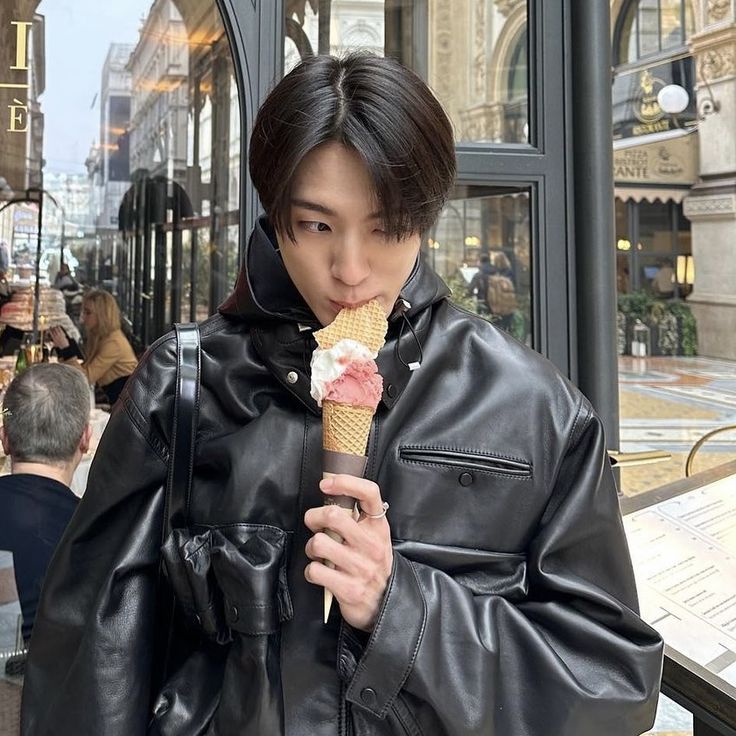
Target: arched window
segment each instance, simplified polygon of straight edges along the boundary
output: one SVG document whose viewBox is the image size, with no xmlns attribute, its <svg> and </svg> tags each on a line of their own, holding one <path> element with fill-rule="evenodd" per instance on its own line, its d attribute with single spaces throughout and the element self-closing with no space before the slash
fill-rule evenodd
<svg viewBox="0 0 736 736">
<path fill-rule="evenodd" d="M 505 113 L 505 135 L 504 140 L 510 142 L 527 143 L 529 138 L 528 95 L 529 86 L 528 69 L 528 48 L 526 24 L 514 44 L 510 57 L 507 78 L 507 83 Z"/>
<path fill-rule="evenodd" d="M 659 54 L 685 45 L 688 37 L 695 31 L 694 9 L 691 0 L 630 0 L 621 13 L 617 29 L 614 51 L 615 62 L 619 65 L 635 62 L 642 58 Z"/>
<path fill-rule="evenodd" d="M 529 83 L 528 76 L 528 55 L 526 25 L 519 36 L 511 56 L 508 79 L 508 100 L 517 100 L 528 96 Z"/>
</svg>

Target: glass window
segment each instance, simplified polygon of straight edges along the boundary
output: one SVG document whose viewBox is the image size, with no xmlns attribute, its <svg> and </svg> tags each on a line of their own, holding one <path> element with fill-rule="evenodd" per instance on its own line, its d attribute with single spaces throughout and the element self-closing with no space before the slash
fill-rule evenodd
<svg viewBox="0 0 736 736">
<path fill-rule="evenodd" d="M 144 340 L 150 342 L 178 311 L 171 298 L 184 301 L 183 318 L 190 314 L 187 290 L 196 284 L 196 317 L 206 318 L 232 281 L 238 259 L 239 235 L 241 120 L 233 59 L 215 0 L 187 4 L 170 0 L 119 0 L 101 5 L 90 0 L 63 3 L 42 0 L 23 16 L 22 3 L 0 4 L 0 83 L 18 85 L 17 118 L 12 126 L 4 119 L 0 131 L 0 200 L 21 197 L 35 186 L 43 189 L 43 220 L 41 230 L 42 280 L 50 281 L 62 257 L 88 286 L 101 286 L 112 291 Z M 37 225 L 31 234 L 23 225 L 27 207 L 37 212 L 35 203 L 10 205 L 6 218 L 0 212 L 0 238 L 11 245 L 11 277 L 20 283 L 35 252 Z M 19 40 L 6 36 L 12 22 L 27 22 L 25 68 L 12 71 Z M 194 265 L 202 273 L 189 273 L 193 261 L 183 256 L 182 241 L 189 250 L 196 239 Z M 68 29 L 73 27 L 85 44 L 70 44 Z M 211 242 L 219 257 L 210 260 Z M 197 227 L 195 238 L 186 228 Z M 0 110 L 8 110 L 4 96 Z"/>
<path fill-rule="evenodd" d="M 482 316 L 527 344 L 532 344 L 532 268 L 530 242 L 530 210 L 529 191 L 521 188 L 499 190 L 492 187 L 459 188 L 455 197 L 448 202 L 423 246 L 423 255 L 453 291 L 452 299 L 461 306 Z"/>
<path fill-rule="evenodd" d="M 617 33 L 618 43 L 616 60 L 618 64 L 632 63 L 641 58 L 657 54 L 664 51 L 684 46 L 689 38 L 695 31 L 695 18 L 692 0 L 631 0 L 619 18 Z"/>
<path fill-rule="evenodd" d="M 638 9 L 639 47 L 639 56 L 642 57 L 659 52 L 659 15 L 658 0 L 640 0 Z"/>
<path fill-rule="evenodd" d="M 678 269 L 684 257 L 692 258 L 690 221 L 684 217 L 681 204 L 670 201 L 623 201 L 617 198 L 615 207 L 616 219 L 616 246 L 617 284 L 619 293 L 642 291 L 658 297 L 686 296 L 692 288 L 692 274 L 679 273 Z M 663 274 L 669 274 L 671 289 L 666 288 L 668 277 Z"/>
<path fill-rule="evenodd" d="M 627 204 L 618 197 L 615 201 L 615 224 L 617 293 L 629 293 L 631 286 L 630 274 L 631 246 L 631 236 Z"/>
<path fill-rule="evenodd" d="M 528 100 L 530 87 L 527 36 L 527 3 L 523 1 L 498 3 L 459 3 L 448 0 L 435 0 L 427 4 L 408 0 L 348 2 L 337 0 L 319 4 L 322 14 L 317 13 L 318 3 L 305 1 L 286 3 L 284 65 L 286 73 L 302 58 L 317 52 L 339 54 L 352 49 L 364 49 L 396 56 L 423 75 L 444 105 L 454 124 L 457 140 L 469 142 L 524 143 L 529 140 Z"/>
</svg>

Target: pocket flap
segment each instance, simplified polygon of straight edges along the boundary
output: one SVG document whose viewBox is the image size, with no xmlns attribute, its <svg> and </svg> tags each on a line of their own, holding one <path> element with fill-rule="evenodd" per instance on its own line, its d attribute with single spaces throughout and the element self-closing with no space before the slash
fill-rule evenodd
<svg viewBox="0 0 736 736">
<path fill-rule="evenodd" d="M 221 643 L 229 642 L 232 630 L 249 635 L 267 634 L 276 630 L 280 622 L 291 618 L 293 614 L 286 576 L 286 552 L 288 544 L 288 533 L 275 527 L 249 524 L 236 524 L 210 529 L 196 534 L 184 529 L 174 530 L 164 544 L 162 552 L 167 574 L 173 589 L 185 612 L 194 619 L 209 637 Z"/>
<path fill-rule="evenodd" d="M 243 524 L 213 529 L 212 536 L 214 573 L 225 600 L 225 617 L 231 629 L 250 635 L 270 633 L 276 630 L 280 622 L 292 618 L 293 611 L 286 578 L 286 551 L 288 539 L 287 533 L 275 527 Z"/>
</svg>

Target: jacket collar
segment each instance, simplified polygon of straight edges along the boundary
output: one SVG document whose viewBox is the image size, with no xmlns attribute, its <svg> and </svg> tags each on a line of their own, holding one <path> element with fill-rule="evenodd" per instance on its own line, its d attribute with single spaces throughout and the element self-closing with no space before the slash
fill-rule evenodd
<svg viewBox="0 0 736 736">
<path fill-rule="evenodd" d="M 277 380 L 307 408 L 316 414 L 320 412 L 309 392 L 310 384 L 309 364 L 312 350 L 317 346 L 311 333 L 321 326 L 291 280 L 278 253 L 275 233 L 267 218 L 260 217 L 246 245 L 243 263 L 233 292 L 221 306 L 219 312 L 229 318 L 242 320 L 249 324 L 256 349 Z M 421 360 L 421 344 L 429 328 L 431 305 L 444 299 L 451 293 L 448 288 L 420 256 L 402 290 L 394 312 L 389 318 L 389 330 L 386 343 L 377 360 L 379 371 L 384 379 L 383 402 L 389 409 L 398 401 L 413 373 L 408 366 Z"/>
</svg>

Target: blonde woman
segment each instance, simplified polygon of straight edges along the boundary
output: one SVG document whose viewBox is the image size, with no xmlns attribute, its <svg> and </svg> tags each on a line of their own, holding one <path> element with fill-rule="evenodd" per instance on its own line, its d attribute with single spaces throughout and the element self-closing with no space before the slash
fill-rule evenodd
<svg viewBox="0 0 736 736">
<path fill-rule="evenodd" d="M 89 383 L 98 385 L 107 396 L 111 404 L 115 402 L 120 394 L 127 379 L 131 375 L 137 364 L 137 359 L 131 345 L 121 330 L 121 315 L 116 301 L 110 293 L 100 290 L 92 290 L 84 296 L 81 315 L 81 322 L 85 330 L 84 354 L 59 326 L 51 330 L 51 337 L 62 361 L 75 366 L 85 373 Z"/>
</svg>

